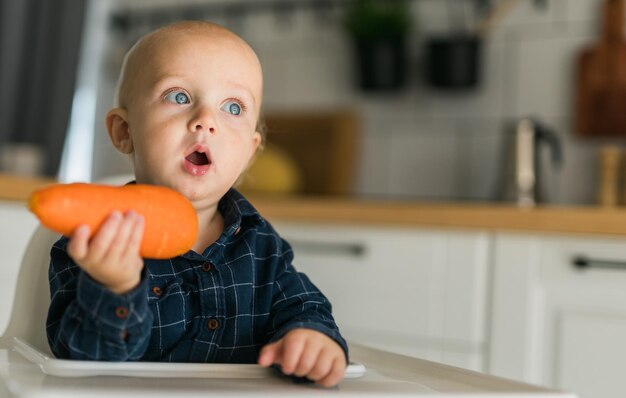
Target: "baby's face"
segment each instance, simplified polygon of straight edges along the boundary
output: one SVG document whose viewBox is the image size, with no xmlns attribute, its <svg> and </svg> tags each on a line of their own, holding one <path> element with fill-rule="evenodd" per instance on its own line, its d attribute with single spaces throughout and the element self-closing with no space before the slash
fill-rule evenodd
<svg viewBox="0 0 626 398">
<path fill-rule="evenodd" d="M 260 111 L 262 91 L 262 73 L 258 60 L 250 48 L 237 38 L 222 32 L 210 35 L 205 32 L 174 32 L 161 38 L 145 52 L 137 70 L 127 105 L 127 121 L 134 148 L 133 159 L 137 182 L 170 186 L 193 201 L 209 200 L 214 203 L 230 188 L 245 169 L 262 138 L 255 130 Z"/>
</svg>

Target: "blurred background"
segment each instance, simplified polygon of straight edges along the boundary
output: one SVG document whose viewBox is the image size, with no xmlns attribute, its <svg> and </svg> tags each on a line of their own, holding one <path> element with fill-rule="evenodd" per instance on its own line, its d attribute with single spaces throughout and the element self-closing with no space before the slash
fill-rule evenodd
<svg viewBox="0 0 626 398">
<path fill-rule="evenodd" d="M 600 166 L 602 157 L 616 154 L 624 144 L 623 133 L 605 127 L 591 128 L 576 118 L 583 106 L 580 65 L 585 50 L 599 41 L 603 33 L 602 0 L 429 0 L 395 1 L 313 0 L 185 0 L 25 0 L 1 1 L 0 84 L 3 93 L 0 109 L 0 165 L 4 173 L 56 176 L 63 181 L 93 181 L 112 174 L 132 172 L 128 159 L 116 153 L 107 136 L 103 117 L 112 104 L 115 85 L 123 55 L 140 35 L 179 19 L 206 19 L 225 25 L 249 42 L 263 62 L 265 85 L 264 113 L 269 131 L 269 149 L 257 160 L 242 188 L 249 191 L 314 195 L 329 195 L 445 201 L 485 201 L 514 200 L 508 187 L 524 173 L 511 167 L 526 158 L 534 175 L 535 201 L 559 204 L 597 204 L 600 184 L 608 172 Z M 619 184 L 621 162 L 613 162 L 612 184 Z M 528 153 L 520 153 L 520 148 L 533 149 Z"/>
</svg>

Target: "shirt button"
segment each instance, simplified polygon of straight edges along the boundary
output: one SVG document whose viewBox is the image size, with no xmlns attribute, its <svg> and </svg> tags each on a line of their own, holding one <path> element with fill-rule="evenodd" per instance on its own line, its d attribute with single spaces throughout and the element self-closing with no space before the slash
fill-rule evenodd
<svg viewBox="0 0 626 398">
<path fill-rule="evenodd" d="M 128 315 L 129 312 L 127 308 L 122 306 L 120 306 L 115 309 L 115 314 L 118 318 L 125 319 Z"/>
<path fill-rule="evenodd" d="M 219 326 L 219 322 L 217 319 L 211 318 L 207 323 L 207 327 L 208 325 L 209 330 L 216 330 Z"/>
<path fill-rule="evenodd" d="M 163 292 L 162 293 L 162 288 L 158 286 L 153 286 L 151 290 L 152 290 L 153 294 L 159 297 L 161 296 Z"/>
<path fill-rule="evenodd" d="M 207 262 L 206 262 L 202 264 L 202 270 L 205 272 L 207 272 L 211 271 L 212 267 L 213 267 L 211 263 Z"/>
</svg>

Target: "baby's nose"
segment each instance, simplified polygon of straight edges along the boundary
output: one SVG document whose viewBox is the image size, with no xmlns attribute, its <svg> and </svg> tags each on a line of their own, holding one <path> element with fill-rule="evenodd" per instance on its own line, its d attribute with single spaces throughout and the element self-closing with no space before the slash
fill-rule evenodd
<svg viewBox="0 0 626 398">
<path fill-rule="evenodd" d="M 206 129 L 204 125 L 199 123 L 200 124 L 196 124 L 194 128 L 192 130 L 196 132 L 201 131 Z M 215 129 L 214 127 L 208 127 L 208 131 L 212 133 L 216 130 Z"/>
<path fill-rule="evenodd" d="M 206 111 L 200 110 L 191 121 L 189 127 L 192 132 L 208 131 L 214 134 L 215 130 L 215 122 L 210 112 Z"/>
</svg>

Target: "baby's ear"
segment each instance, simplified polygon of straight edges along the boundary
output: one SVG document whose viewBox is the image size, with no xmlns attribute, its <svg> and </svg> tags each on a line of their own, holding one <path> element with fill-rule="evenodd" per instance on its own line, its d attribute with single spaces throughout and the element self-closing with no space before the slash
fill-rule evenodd
<svg viewBox="0 0 626 398">
<path fill-rule="evenodd" d="M 253 148 L 251 156 L 252 159 L 256 153 L 263 148 L 263 137 L 261 133 L 257 131 L 254 132 L 253 141 Z"/>
<path fill-rule="evenodd" d="M 133 152 L 133 145 L 132 138 L 130 134 L 129 127 L 127 120 L 127 113 L 125 109 L 121 108 L 114 108 L 107 113 L 106 118 L 106 125 L 111 140 L 116 149 L 125 154 L 129 154 Z"/>
</svg>

